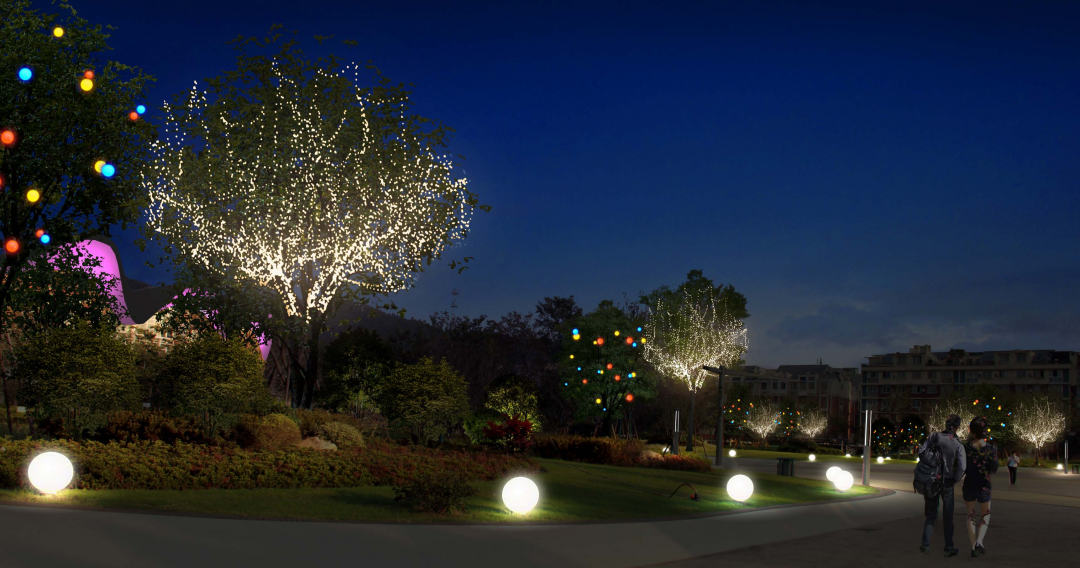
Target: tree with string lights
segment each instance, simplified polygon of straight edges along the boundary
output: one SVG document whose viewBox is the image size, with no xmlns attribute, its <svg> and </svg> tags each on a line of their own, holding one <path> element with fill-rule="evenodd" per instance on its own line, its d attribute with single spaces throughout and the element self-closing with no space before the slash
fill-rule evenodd
<svg viewBox="0 0 1080 568">
<path fill-rule="evenodd" d="M 344 65 L 336 56 L 309 61 L 294 41 L 283 42 L 277 55 L 263 56 L 249 49 L 274 47 L 280 39 L 280 33 L 266 40 L 236 40 L 238 67 L 165 106 L 166 139 L 155 145 L 155 157 L 144 179 L 151 201 L 148 227 L 166 240 L 169 253 L 224 276 L 240 279 L 274 291 L 283 301 L 285 314 L 303 330 L 288 339 L 305 344 L 309 353 L 305 370 L 294 356 L 292 364 L 303 383 L 299 406 L 311 408 L 319 369 L 319 340 L 329 320 L 346 300 L 363 303 L 412 287 L 417 274 L 467 237 L 471 214 L 478 208 L 487 210 L 467 188 L 467 180 L 455 173 L 455 160 L 442 152 L 453 130 L 440 123 L 414 114 L 406 85 L 393 83 L 369 65 L 377 80 L 373 87 L 360 87 L 361 65 Z M 467 257 L 448 263 L 462 271 Z"/>
<path fill-rule="evenodd" d="M 775 431 L 779 426 L 779 410 L 770 402 L 766 400 L 760 400 L 756 403 L 750 402 L 745 419 L 746 427 L 760 438 L 764 450 L 768 435 Z"/>
<path fill-rule="evenodd" d="M 686 384 L 690 392 L 689 436 L 687 450 L 693 451 L 694 398 L 697 391 L 701 389 L 708 375 L 705 366 L 730 368 L 739 363 L 748 346 L 745 326 L 715 294 L 695 293 L 688 289 L 679 297 L 658 299 L 644 327 L 644 356 L 658 371 Z"/>
<path fill-rule="evenodd" d="M 805 410 L 799 412 L 797 422 L 799 431 L 800 431 L 812 439 L 822 433 L 825 429 L 827 425 L 827 418 L 825 414 L 818 410 Z"/>
<path fill-rule="evenodd" d="M 1046 443 L 1054 441 L 1063 433 L 1066 423 L 1066 417 L 1047 396 L 1035 396 L 1019 401 L 1013 421 L 1015 430 L 1020 438 L 1031 445 L 1034 449 L 1037 463 L 1039 452 Z"/>
</svg>

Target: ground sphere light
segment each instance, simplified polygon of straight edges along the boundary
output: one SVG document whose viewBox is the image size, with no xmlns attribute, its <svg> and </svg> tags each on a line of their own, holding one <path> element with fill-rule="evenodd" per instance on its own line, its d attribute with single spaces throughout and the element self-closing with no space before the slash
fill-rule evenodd
<svg viewBox="0 0 1080 568">
<path fill-rule="evenodd" d="M 67 457 L 57 452 L 45 452 L 35 457 L 31 462 L 27 473 L 30 483 L 42 493 L 55 495 L 59 491 L 67 487 L 73 477 L 73 466 Z"/>
<path fill-rule="evenodd" d="M 809 454 L 808 459 L 810 461 L 815 461 L 816 459 L 816 455 L 814 454 Z"/>
<path fill-rule="evenodd" d="M 835 482 L 837 474 L 844 470 L 837 466 L 831 466 L 826 472 L 826 477 L 828 481 Z"/>
<path fill-rule="evenodd" d="M 847 471 L 841 471 L 834 476 L 833 482 L 836 489 L 843 492 L 851 488 L 854 482 L 853 475 Z"/>
<path fill-rule="evenodd" d="M 502 498 L 506 507 L 515 513 L 521 514 L 525 514 L 532 510 L 537 504 L 539 499 L 539 491 L 537 485 L 531 479 L 524 477 L 516 477 L 507 482 L 504 486 L 502 493 Z"/>
<path fill-rule="evenodd" d="M 752 496 L 754 489 L 753 483 L 751 479 L 744 475 L 740 474 L 734 476 L 729 479 L 726 485 L 727 492 L 730 498 L 739 502 L 744 502 Z"/>
<path fill-rule="evenodd" d="M 733 450 L 729 450 L 728 455 L 733 458 L 736 457 L 736 450 L 732 449 Z"/>
<path fill-rule="evenodd" d="M 880 456 L 877 459 L 877 463 L 881 464 L 884 463 L 884 458 Z"/>
</svg>

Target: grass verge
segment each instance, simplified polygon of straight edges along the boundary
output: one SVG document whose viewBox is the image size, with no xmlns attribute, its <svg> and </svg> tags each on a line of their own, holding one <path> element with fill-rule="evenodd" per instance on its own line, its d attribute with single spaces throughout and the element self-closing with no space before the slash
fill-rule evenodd
<svg viewBox="0 0 1080 568">
<path fill-rule="evenodd" d="M 763 474 L 747 474 L 754 480 L 755 494 L 744 504 L 729 499 L 724 488 L 727 479 L 735 473 L 721 470 L 703 473 L 603 466 L 539 459 L 544 472 L 534 477 L 540 487 L 542 501 L 528 516 L 512 515 L 503 508 L 500 495 L 502 481 L 476 483 L 481 493 L 468 500 L 468 512 L 449 516 L 413 512 L 393 500 L 393 490 L 388 487 L 372 487 L 329 489 L 279 489 L 168 491 L 142 490 L 68 490 L 55 497 L 39 496 L 27 491 L 0 490 L 0 500 L 62 504 L 88 507 L 263 518 L 344 521 L 393 522 L 509 522 L 534 521 L 597 521 L 688 516 L 739 509 L 849 498 L 875 493 L 875 489 L 857 486 L 844 493 L 837 492 L 828 482 Z M 690 483 L 698 490 L 699 501 L 690 500 L 691 491 L 684 487 L 673 497 L 668 497 L 681 483 Z"/>
</svg>

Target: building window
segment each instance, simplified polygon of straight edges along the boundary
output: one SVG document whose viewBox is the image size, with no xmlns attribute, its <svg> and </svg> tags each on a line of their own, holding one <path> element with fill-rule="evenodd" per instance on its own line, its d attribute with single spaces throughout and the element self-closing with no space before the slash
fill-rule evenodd
<svg viewBox="0 0 1080 568">
<path fill-rule="evenodd" d="M 773 381 L 772 386 L 773 389 L 778 389 L 778 383 L 777 381 Z"/>
<path fill-rule="evenodd" d="M 915 400 L 911 402 L 911 404 L 912 408 L 916 410 L 921 410 L 921 402 L 923 402 L 919 400 Z"/>
<path fill-rule="evenodd" d="M 938 388 L 936 385 L 931 385 L 927 387 L 927 392 L 930 394 L 937 394 Z M 943 391 L 945 387 L 943 387 Z"/>
<path fill-rule="evenodd" d="M 780 389 L 782 390 L 786 390 L 787 387 L 786 382 L 780 382 Z"/>
<path fill-rule="evenodd" d="M 890 386 L 884 385 L 882 385 L 880 391 L 882 394 L 886 394 L 890 393 L 891 389 Z"/>
</svg>

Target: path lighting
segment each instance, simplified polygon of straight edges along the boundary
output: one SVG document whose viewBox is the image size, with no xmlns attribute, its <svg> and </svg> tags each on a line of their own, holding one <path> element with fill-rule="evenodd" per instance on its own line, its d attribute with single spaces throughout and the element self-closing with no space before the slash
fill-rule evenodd
<svg viewBox="0 0 1080 568">
<path fill-rule="evenodd" d="M 850 472 L 844 471 L 840 471 L 835 477 L 833 482 L 836 489 L 842 492 L 846 491 L 853 486 L 853 476 Z"/>
<path fill-rule="evenodd" d="M 809 454 L 808 458 L 810 462 L 811 461 L 815 461 L 816 459 L 816 455 L 814 454 Z"/>
<path fill-rule="evenodd" d="M 884 458 L 880 456 L 877 459 L 877 463 L 881 464 L 884 463 Z"/>
<path fill-rule="evenodd" d="M 827 470 L 826 475 L 827 480 L 835 483 L 837 474 L 843 471 L 840 467 L 836 466 L 832 466 Z"/>
<path fill-rule="evenodd" d="M 740 474 L 732 477 L 728 480 L 726 487 L 727 492 L 730 498 L 739 502 L 744 502 L 752 496 L 754 488 L 752 480 L 744 475 Z"/>
<path fill-rule="evenodd" d="M 1061 470 L 1063 469 L 1063 464 L 1058 463 L 1056 469 Z"/>
<path fill-rule="evenodd" d="M 850 453 L 846 453 L 845 456 L 846 458 L 850 458 L 851 456 L 851 454 Z"/>
<path fill-rule="evenodd" d="M 736 457 L 736 451 L 733 449 L 728 452 L 729 457 L 733 457 L 732 458 Z"/>
<path fill-rule="evenodd" d="M 887 457 L 884 459 L 888 460 L 891 460 L 891 457 Z"/>
<path fill-rule="evenodd" d="M 537 485 L 530 479 L 526 477 L 516 477 L 507 482 L 504 486 L 502 493 L 503 502 L 508 509 L 515 513 L 521 514 L 525 514 L 532 510 L 537 504 L 539 499 L 539 491 Z"/>
<path fill-rule="evenodd" d="M 42 493 L 53 495 L 67 487 L 73 477 L 73 466 L 67 457 L 57 452 L 47 452 L 40 454 L 31 461 L 28 470 L 28 476 L 30 483 Z"/>
</svg>

